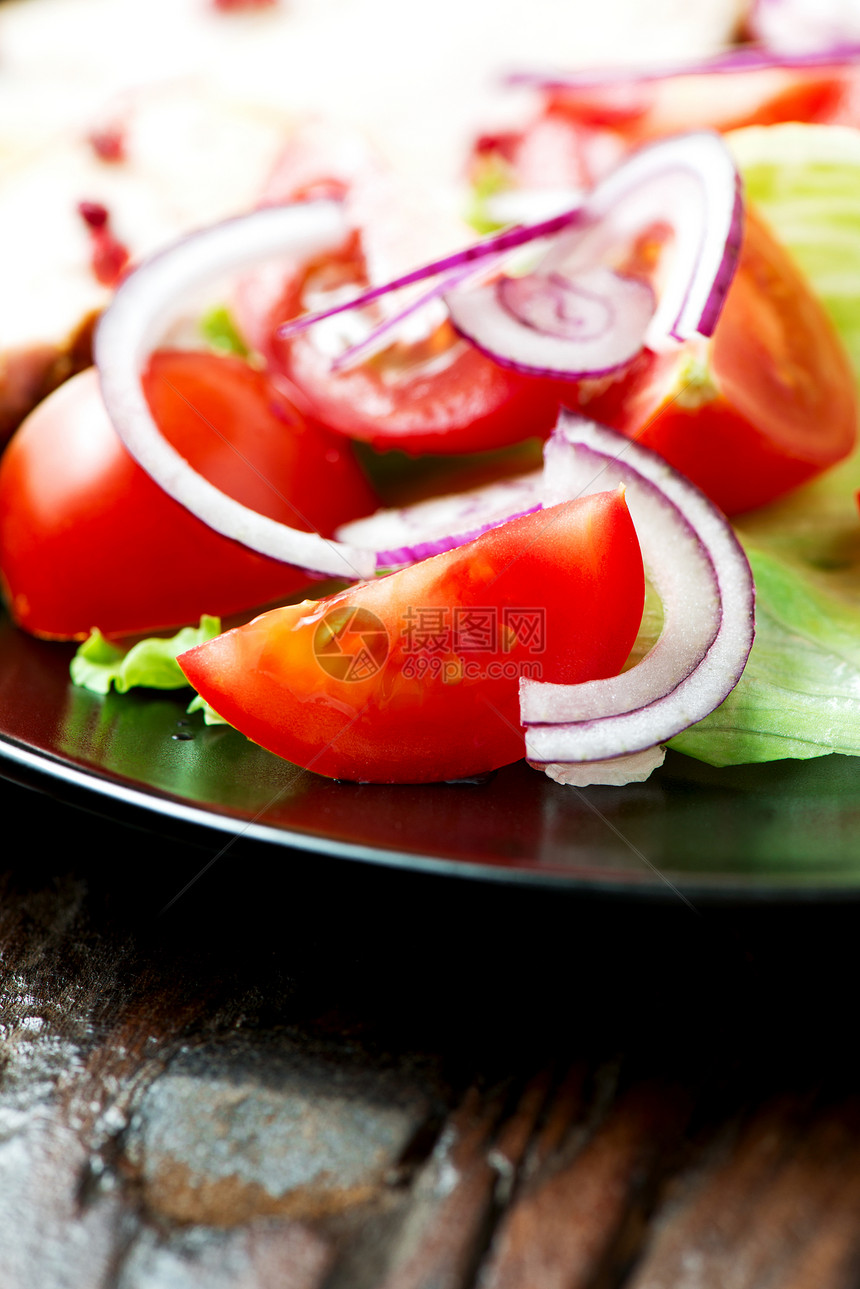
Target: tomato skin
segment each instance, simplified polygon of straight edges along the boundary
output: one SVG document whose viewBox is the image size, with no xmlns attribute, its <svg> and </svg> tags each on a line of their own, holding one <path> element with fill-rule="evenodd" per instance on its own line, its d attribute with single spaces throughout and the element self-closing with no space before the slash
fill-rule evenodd
<svg viewBox="0 0 860 1289">
<path fill-rule="evenodd" d="M 830 321 L 789 256 L 755 213 L 748 208 L 739 266 L 712 340 L 684 346 L 679 352 L 659 355 L 645 350 L 616 381 L 584 382 L 569 389 L 568 401 L 583 414 L 609 425 L 653 449 L 700 487 L 727 515 L 737 514 L 772 501 L 847 456 L 857 440 L 858 401 L 850 363 Z"/>
<path fill-rule="evenodd" d="M 93 368 L 62 385 L 21 426 L 0 462 L 0 561 L 6 598 L 15 621 L 28 631 L 49 638 L 84 638 L 95 625 L 107 636 L 138 634 L 196 621 L 202 612 L 225 615 L 291 595 L 309 583 L 307 573 L 264 557 L 211 530 L 163 492 L 126 452 L 104 410 Z M 154 355 L 144 381 L 155 415 L 167 438 L 202 474 L 245 503 L 298 528 L 316 527 L 327 534 L 339 523 L 375 508 L 369 484 L 340 441 L 313 431 L 264 377 L 238 360 L 205 353 L 167 351 Z M 225 439 L 252 463 L 245 467 Z M 305 493 L 312 478 L 316 491 Z"/>
<path fill-rule="evenodd" d="M 641 621 L 644 591 L 641 553 L 621 489 L 585 498 L 514 520 L 462 547 L 325 600 L 273 611 L 179 657 L 184 673 L 215 710 L 254 741 L 298 765 L 331 777 L 374 782 L 424 782 L 461 778 L 517 760 L 524 754 L 518 695 L 518 674 L 569 683 L 616 674 L 625 662 Z M 378 669 L 360 679 L 340 679 L 319 652 L 321 623 L 348 621 L 360 609 L 364 626 L 376 619 L 386 629 L 387 653 Z M 454 613 L 490 614 L 498 629 L 494 649 L 453 636 Z M 503 641 L 505 617 L 518 609 L 543 613 L 543 636 Z M 415 620 L 437 630 L 435 646 L 425 653 L 426 667 L 417 666 Z"/>
<path fill-rule="evenodd" d="M 329 430 L 367 443 L 380 450 L 398 449 L 413 455 L 433 453 L 468 453 L 504 447 L 532 437 L 547 437 L 556 421 L 559 401 L 551 383 L 503 368 L 458 337 L 446 321 L 422 344 L 396 344 L 353 369 L 331 371 L 331 356 L 319 347 L 313 327 L 286 341 L 275 334 L 281 321 L 302 314 L 308 277 L 322 274 L 340 284 L 350 282 L 363 286 L 367 281 L 358 239 L 351 239 L 339 253 L 295 276 L 286 285 L 282 299 L 272 313 L 264 353 L 271 366 L 289 380 L 302 395 L 314 417 Z"/>
</svg>

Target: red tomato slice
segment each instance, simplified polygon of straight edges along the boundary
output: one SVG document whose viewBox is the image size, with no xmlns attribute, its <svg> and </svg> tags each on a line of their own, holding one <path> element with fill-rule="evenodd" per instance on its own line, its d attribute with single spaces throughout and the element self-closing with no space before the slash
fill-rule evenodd
<svg viewBox="0 0 860 1289">
<path fill-rule="evenodd" d="M 163 492 L 126 452 L 103 408 L 94 369 L 64 384 L 32 413 L 12 440 L 0 464 L 0 566 L 7 600 L 16 623 L 39 636 L 81 639 L 96 625 L 108 636 L 143 633 L 196 621 L 201 613 L 229 614 L 291 595 L 309 583 L 307 573 L 257 554 L 211 530 Z M 167 438 L 205 477 L 242 502 L 292 526 L 328 534 L 340 523 L 375 509 L 375 498 L 346 444 L 311 427 L 263 375 L 237 359 L 196 352 L 164 351 L 153 356 L 144 384 L 156 418 Z"/>
<path fill-rule="evenodd" d="M 847 456 L 855 444 L 858 419 L 857 395 L 849 359 L 826 313 L 789 256 L 760 219 L 748 208 L 740 262 L 712 341 L 660 356 L 645 350 L 620 379 L 572 385 L 566 400 L 587 416 L 611 426 L 655 450 L 687 476 L 729 515 L 768 503 Z"/>
<path fill-rule="evenodd" d="M 445 321 L 423 343 L 394 343 L 380 354 L 351 370 L 331 371 L 331 356 L 321 347 L 314 327 L 287 341 L 274 335 L 277 324 L 304 311 L 306 292 L 312 284 L 317 291 L 367 283 L 359 242 L 354 238 L 337 255 L 311 265 L 289 283 L 277 308 L 272 312 L 267 358 L 304 396 L 314 416 L 327 428 L 381 449 L 400 449 L 411 454 L 475 452 L 508 446 L 534 436 L 546 437 L 556 420 L 558 397 L 550 383 L 502 368 L 461 339 Z"/>
<path fill-rule="evenodd" d="M 518 680 L 521 675 L 568 683 L 617 674 L 627 657 L 641 621 L 644 592 L 642 556 L 621 489 L 588 497 L 512 521 L 463 546 L 405 570 L 316 602 L 275 610 L 180 657 L 180 665 L 206 701 L 248 737 L 298 765 L 332 777 L 375 782 L 422 782 L 461 778 L 517 760 L 523 755 L 523 733 L 519 721 Z"/>
<path fill-rule="evenodd" d="M 547 94 L 546 112 L 592 128 L 610 128 L 626 135 L 634 145 L 683 130 L 710 128 L 726 131 L 749 126 L 795 121 L 822 123 L 848 123 L 847 118 L 857 107 L 855 97 L 860 76 L 856 67 L 845 63 L 826 67 L 804 68 L 767 68 L 672 76 L 625 86 L 617 85 L 604 89 L 562 90 Z"/>
</svg>

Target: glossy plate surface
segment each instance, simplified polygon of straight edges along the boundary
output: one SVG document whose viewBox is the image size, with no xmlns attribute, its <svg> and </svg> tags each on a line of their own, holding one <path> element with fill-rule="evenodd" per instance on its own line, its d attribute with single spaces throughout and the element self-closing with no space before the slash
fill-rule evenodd
<svg viewBox="0 0 860 1289">
<path fill-rule="evenodd" d="M 387 786 L 336 783 L 283 763 L 229 728 L 203 726 L 200 716 L 185 718 L 186 694 L 133 693 L 99 698 L 67 682 L 71 647 L 32 640 L 16 630 L 4 615 L 0 620 L 0 768 L 11 776 L 23 766 L 46 786 L 59 780 L 82 789 L 100 804 L 143 808 L 157 822 L 183 821 L 260 842 L 409 868 L 496 879 L 668 898 L 801 899 L 860 894 L 860 759 L 837 757 L 717 770 L 676 754 L 646 784 L 581 791 L 558 786 L 520 762 L 479 783 Z"/>
</svg>

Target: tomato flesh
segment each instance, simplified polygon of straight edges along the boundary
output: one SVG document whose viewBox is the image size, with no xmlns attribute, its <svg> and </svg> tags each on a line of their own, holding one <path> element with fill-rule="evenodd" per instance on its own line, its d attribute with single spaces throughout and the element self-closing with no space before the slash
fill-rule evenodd
<svg viewBox="0 0 860 1289">
<path fill-rule="evenodd" d="M 309 574 L 256 553 L 208 528 L 160 489 L 127 453 L 104 410 L 94 369 L 69 380 L 35 410 L 13 438 L 0 464 L 0 562 L 6 598 L 15 621 L 31 633 L 52 638 L 83 638 L 96 625 L 108 636 L 138 634 L 195 621 L 203 612 L 223 615 L 249 609 L 295 593 L 308 584 Z M 143 382 L 155 417 L 167 439 L 209 480 L 245 504 L 294 527 L 330 534 L 336 525 L 374 510 L 375 498 L 347 444 L 310 426 L 264 376 L 237 359 L 186 351 L 164 351 L 153 355 Z"/>
<path fill-rule="evenodd" d="M 314 417 L 327 429 L 367 443 L 380 450 L 397 449 L 414 455 L 430 453 L 469 453 L 508 446 L 534 436 L 546 437 L 555 423 L 559 401 L 551 383 L 503 368 L 458 337 L 446 320 L 422 342 L 398 342 L 353 369 L 332 371 L 332 357 L 320 344 L 314 327 L 285 341 L 276 335 L 278 324 L 305 311 L 308 282 L 323 282 L 326 289 L 354 285 L 356 289 L 367 284 L 359 238 L 352 238 L 337 255 L 308 266 L 286 285 L 283 297 L 272 314 L 266 356 L 270 363 L 300 391 Z"/>
<path fill-rule="evenodd" d="M 749 126 L 798 121 L 818 123 L 847 123 L 857 107 L 856 96 L 859 79 L 856 67 L 847 64 L 811 68 L 766 68 L 681 75 L 604 89 L 564 89 L 547 94 L 546 112 L 590 128 L 610 128 L 626 136 L 635 145 L 684 130 L 714 128 L 724 132 Z"/>
<path fill-rule="evenodd" d="M 617 674 L 627 658 L 641 620 L 644 593 L 643 560 L 621 489 L 591 496 L 512 521 L 455 550 L 320 601 L 275 610 L 179 657 L 186 676 L 214 709 L 253 740 L 293 763 L 331 777 L 374 782 L 425 782 L 466 777 L 519 759 L 524 754 L 518 695 L 519 676 L 571 683 Z"/>
<path fill-rule="evenodd" d="M 571 385 L 566 399 L 585 415 L 619 430 L 656 451 L 698 486 L 729 515 L 772 501 L 847 456 L 857 439 L 858 405 L 849 359 L 826 313 L 787 253 L 748 207 L 739 265 L 713 338 L 666 355 L 644 351 L 619 379 Z"/>
</svg>

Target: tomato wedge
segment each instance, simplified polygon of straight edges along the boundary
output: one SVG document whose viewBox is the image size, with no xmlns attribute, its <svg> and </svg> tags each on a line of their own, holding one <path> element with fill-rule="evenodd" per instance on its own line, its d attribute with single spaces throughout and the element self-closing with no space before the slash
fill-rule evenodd
<svg viewBox="0 0 860 1289">
<path fill-rule="evenodd" d="M 60 387 L 21 426 L 0 462 L 0 565 L 6 598 L 15 621 L 31 633 L 52 638 L 82 638 L 96 625 L 109 637 L 143 633 L 196 621 L 202 612 L 223 615 L 255 607 L 292 594 L 309 584 L 308 573 L 257 554 L 210 529 L 163 492 L 126 452 L 103 408 L 95 371 L 91 368 Z M 207 478 L 240 501 L 291 526 L 330 534 L 338 524 L 374 510 L 375 498 L 347 444 L 312 427 L 263 375 L 238 359 L 188 351 L 164 351 L 153 355 L 143 382 L 156 419 L 169 441 Z"/>
<path fill-rule="evenodd" d="M 693 481 L 728 514 L 736 514 L 773 500 L 847 456 L 857 439 L 858 403 L 850 362 L 830 320 L 792 260 L 749 206 L 739 265 L 713 338 L 664 355 L 645 350 L 618 379 L 572 385 L 566 400 L 585 415 L 617 429 L 653 449 Z"/>
<path fill-rule="evenodd" d="M 617 674 L 627 658 L 641 620 L 644 592 L 642 558 L 622 490 L 591 496 L 513 520 L 463 546 L 396 573 L 319 601 L 275 610 L 179 657 L 180 665 L 194 687 L 226 719 L 258 743 L 294 763 L 330 777 L 377 782 L 425 782 L 466 777 L 520 759 L 524 746 L 519 717 L 518 682 L 521 675 L 569 683 Z"/>
<path fill-rule="evenodd" d="M 287 284 L 282 298 L 271 316 L 266 357 L 301 393 L 314 416 L 328 429 L 367 443 L 380 450 L 397 449 L 413 454 L 475 452 L 508 446 L 534 436 L 547 437 L 556 420 L 558 396 L 549 382 L 504 369 L 456 335 L 450 323 L 444 320 L 423 341 L 397 342 L 355 368 L 333 372 L 332 356 L 320 342 L 318 328 L 311 328 L 286 341 L 276 335 L 278 324 L 305 311 L 310 291 L 317 302 L 326 292 L 368 285 L 359 236 L 353 237 L 338 254 L 309 265 Z"/>
</svg>

